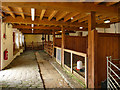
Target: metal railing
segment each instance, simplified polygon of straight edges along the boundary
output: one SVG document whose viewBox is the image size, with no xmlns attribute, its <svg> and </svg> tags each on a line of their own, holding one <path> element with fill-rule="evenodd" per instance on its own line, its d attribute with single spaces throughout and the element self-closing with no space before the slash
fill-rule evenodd
<svg viewBox="0 0 120 90">
<path fill-rule="evenodd" d="M 120 87 L 120 72 L 119 63 L 120 59 L 112 59 L 111 55 L 110 57 L 109 55 L 107 58 L 107 88 L 114 89 L 119 89 Z M 112 62 L 117 61 L 118 61 L 118 65 Z"/>
</svg>

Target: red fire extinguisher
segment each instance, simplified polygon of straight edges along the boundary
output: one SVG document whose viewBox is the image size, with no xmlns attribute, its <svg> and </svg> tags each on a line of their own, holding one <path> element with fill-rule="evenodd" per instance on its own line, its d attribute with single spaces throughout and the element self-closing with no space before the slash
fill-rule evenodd
<svg viewBox="0 0 120 90">
<path fill-rule="evenodd" d="M 4 52 L 4 60 L 8 60 L 8 51 L 7 48 Z"/>
</svg>

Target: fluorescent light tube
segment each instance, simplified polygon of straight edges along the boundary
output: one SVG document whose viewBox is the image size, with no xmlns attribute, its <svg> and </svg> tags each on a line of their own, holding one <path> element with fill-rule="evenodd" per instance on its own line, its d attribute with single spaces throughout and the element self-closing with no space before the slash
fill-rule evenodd
<svg viewBox="0 0 120 90">
<path fill-rule="evenodd" d="M 31 24 L 32 27 L 34 27 L 34 24 Z"/>
<path fill-rule="evenodd" d="M 32 21 L 34 21 L 35 17 L 35 9 L 33 8 L 31 8 L 31 13 Z"/>
<path fill-rule="evenodd" d="M 33 32 L 34 28 L 33 30 L 32 28 L 32 34 Z"/>
</svg>

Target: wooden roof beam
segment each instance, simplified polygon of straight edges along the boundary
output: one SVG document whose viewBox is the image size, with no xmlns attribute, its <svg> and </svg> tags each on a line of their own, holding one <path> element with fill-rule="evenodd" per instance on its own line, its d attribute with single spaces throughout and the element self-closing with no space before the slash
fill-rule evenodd
<svg viewBox="0 0 120 90">
<path fill-rule="evenodd" d="M 70 21 L 73 22 L 74 22 L 80 19 L 81 18 L 83 18 L 88 15 L 84 14 L 81 14 L 76 16 Z"/>
<path fill-rule="evenodd" d="M 46 2 L 36 2 L 38 3 L 30 2 L 2 2 L 3 7 L 4 6 L 19 7 L 25 7 L 30 8 L 34 6 L 34 8 L 39 9 L 43 9 L 47 8 L 45 9 L 50 8 L 52 10 L 56 9 L 57 10 L 65 11 L 69 12 L 73 12 L 75 11 L 81 13 L 90 13 L 90 11 L 94 11 L 97 13 L 95 14 L 100 14 L 106 16 L 117 16 L 118 14 L 118 7 L 110 7 L 103 5 L 99 6 L 94 4 L 95 3 L 88 3 L 74 2 L 75 3 L 71 2 L 63 2 L 65 3 L 61 2 L 50 2 L 52 3 Z M 27 7 L 26 5 L 27 3 Z"/>
<path fill-rule="evenodd" d="M 55 16 L 58 11 L 59 10 L 54 10 L 48 18 L 49 21 Z"/>
<path fill-rule="evenodd" d="M 50 27 L 40 26 L 36 26 L 34 27 L 33 28 L 33 29 L 38 29 L 51 30 L 61 30 L 61 27 Z M 70 31 L 87 31 L 87 29 L 83 28 L 85 29 L 79 29 L 79 27 L 64 27 L 65 30 Z M 31 26 L 21 25 L 13 25 L 13 28 L 24 29 L 32 29 L 32 28 Z"/>
<path fill-rule="evenodd" d="M 119 2 L 108 2 L 107 1 L 106 6 L 111 6 Z"/>
<path fill-rule="evenodd" d="M 18 10 L 22 13 L 20 13 L 23 19 L 25 19 L 25 14 L 24 16 L 23 9 L 19 7 L 18 6 Z"/>
<path fill-rule="evenodd" d="M 97 5 L 105 1 L 103 0 L 96 0 L 98 1 L 93 3 L 96 5 Z"/>
<path fill-rule="evenodd" d="M 78 12 L 74 12 L 76 13 L 71 13 L 64 18 L 64 22 L 69 21 L 67 20 L 71 19 L 72 16 L 74 20 L 74 16 L 78 15 L 80 13 Z"/>
<path fill-rule="evenodd" d="M 61 25 L 65 26 L 76 27 L 80 27 L 81 26 L 87 28 L 88 27 L 87 24 L 81 23 L 74 23 L 66 22 L 51 20 L 53 21 L 48 21 L 47 19 L 43 20 L 39 20 L 39 18 L 35 18 L 37 19 L 34 21 L 32 21 L 30 17 L 26 17 L 25 19 L 21 19 L 23 18 L 19 16 L 14 19 L 12 17 L 8 16 L 3 20 L 3 22 L 10 23 L 14 23 L 27 24 L 34 24 L 38 25 L 36 24 L 43 25 L 54 25 L 61 26 Z M 96 25 L 96 27 L 103 28 L 109 28 L 109 25 L 108 24 L 104 24 L 104 26 L 98 25 Z"/>
<path fill-rule="evenodd" d="M 69 13 L 70 12 L 64 12 L 62 13 L 58 16 L 56 17 L 56 21 L 58 21 Z"/>
<path fill-rule="evenodd" d="M 22 19 L 22 17 L 18 16 L 14 19 L 9 16 L 8 16 L 2 21 L 4 22 L 11 23 L 15 23 L 28 24 L 34 24 L 47 25 L 53 25 L 62 26 L 60 25 L 74 27 L 78 27 L 82 26 L 87 27 L 87 24 L 81 23 L 74 23 L 66 22 L 51 20 L 53 21 L 49 21 L 46 19 L 42 20 L 38 20 L 40 19 L 36 17 L 36 20 L 34 21 L 32 21 L 30 17 L 26 17 L 25 19 Z"/>
<path fill-rule="evenodd" d="M 25 34 L 48 34 L 52 34 L 52 31 L 42 30 L 34 30 L 33 33 L 32 32 L 32 28 L 31 30 L 21 29 L 20 31 Z"/>
<path fill-rule="evenodd" d="M 40 17 L 40 20 L 42 20 L 44 15 L 46 11 L 46 9 L 42 9 Z"/>
<path fill-rule="evenodd" d="M 14 18 L 15 18 L 15 15 L 12 10 L 8 7 L 3 7 L 3 6 L 1 7 L 8 11 L 9 14 Z"/>
</svg>

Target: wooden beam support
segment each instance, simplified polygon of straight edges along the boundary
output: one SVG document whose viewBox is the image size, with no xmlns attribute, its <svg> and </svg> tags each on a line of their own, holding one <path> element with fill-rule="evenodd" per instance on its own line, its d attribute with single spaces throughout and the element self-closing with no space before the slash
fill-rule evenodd
<svg viewBox="0 0 120 90">
<path fill-rule="evenodd" d="M 34 21 L 32 21 L 30 17 L 26 17 L 25 19 L 21 19 L 23 18 L 19 16 L 14 19 L 12 17 L 8 16 L 3 20 L 3 22 L 10 23 L 14 23 L 27 24 L 34 24 L 38 25 L 36 24 L 43 25 L 54 25 L 55 27 L 55 25 L 59 26 L 63 25 L 64 26 L 69 26 L 73 28 L 70 29 L 69 27 L 70 30 L 74 30 L 72 29 L 76 30 L 77 28 L 78 31 L 82 31 L 78 29 L 80 28 L 79 27 L 81 26 L 85 28 L 87 28 L 87 24 L 81 23 L 73 23 L 58 21 L 53 20 L 51 21 L 46 20 L 48 19 L 44 20 L 46 19 L 42 20 L 38 20 L 40 19 L 36 17 L 36 20 Z M 101 28 L 108 28 L 111 26 L 107 24 L 103 24 L 104 26 L 101 25 L 101 24 L 97 24 L 99 25 L 96 25 L 96 27 Z"/>
<path fill-rule="evenodd" d="M 48 22 L 49 21 L 55 16 L 58 11 L 56 10 L 54 10 L 48 18 Z"/>
<path fill-rule="evenodd" d="M 65 31 L 63 27 L 64 26 L 61 26 L 62 36 L 62 37 L 61 50 L 61 64 L 64 68 L 64 52 L 65 40 Z"/>
<path fill-rule="evenodd" d="M 25 18 L 25 14 L 24 16 L 23 9 L 19 7 L 18 6 L 18 10 L 19 10 L 21 15 L 24 20 Z"/>
<path fill-rule="evenodd" d="M 61 30 L 61 27 L 56 27 L 42 26 L 34 26 L 33 29 L 38 29 L 51 30 L 57 30 L 55 31 Z M 82 29 L 79 29 L 79 27 L 65 27 L 64 29 L 68 31 L 87 31 L 87 29 L 86 28 Z M 13 25 L 13 28 L 24 29 L 32 29 L 32 27 L 31 26 L 21 25 Z"/>
<path fill-rule="evenodd" d="M 71 13 L 65 17 L 64 18 L 64 22 L 69 21 L 67 20 L 71 19 L 72 16 L 74 20 L 74 17 L 79 14 L 79 12 L 74 12 L 76 13 Z"/>
<path fill-rule="evenodd" d="M 42 9 L 40 17 L 40 20 L 42 20 L 44 15 L 46 11 L 46 9 Z"/>
<path fill-rule="evenodd" d="M 54 52 L 55 40 L 55 30 L 53 30 L 53 52 L 52 56 L 54 57 Z"/>
<path fill-rule="evenodd" d="M 70 12 L 64 12 L 62 13 L 58 16 L 56 17 L 56 21 L 58 21 L 69 13 Z"/>
<path fill-rule="evenodd" d="M 103 5 L 99 6 L 94 4 L 95 3 L 90 3 L 74 2 L 75 3 L 71 2 L 50 2 L 52 3 L 46 2 L 36 2 L 38 3 L 34 2 L 2 2 L 2 6 L 6 6 L 17 7 L 23 7 L 27 8 L 25 7 L 32 8 L 34 5 L 34 8 L 39 9 L 49 9 L 54 10 L 54 9 L 63 11 L 72 12 L 77 11 L 75 12 L 84 13 L 89 13 L 90 11 L 94 11 L 98 14 L 100 14 L 104 16 L 117 16 L 117 7 L 110 7 Z"/>
<path fill-rule="evenodd" d="M 39 30 L 34 30 L 34 33 L 33 34 L 52 34 L 52 32 L 51 31 Z M 21 29 L 20 31 L 25 34 L 32 34 L 32 31 L 32 30 Z"/>
<path fill-rule="evenodd" d="M 50 40 L 50 35 L 48 33 L 48 43 Z"/>
<path fill-rule="evenodd" d="M 119 2 L 108 2 L 107 1 L 106 6 L 111 6 Z"/>
<path fill-rule="evenodd" d="M 10 7 L 4 7 L 2 6 L 3 11 L 4 9 L 7 10 L 10 15 L 15 19 L 15 15 L 14 14 Z"/>
<path fill-rule="evenodd" d="M 46 41 L 46 33 L 45 35 L 45 43 Z"/>
<path fill-rule="evenodd" d="M 96 69 L 95 65 L 96 61 L 97 61 L 95 56 L 94 53 L 95 55 L 95 50 L 96 48 L 94 43 L 96 43 L 95 40 L 95 38 L 93 37 L 95 37 L 93 33 L 92 35 L 92 30 L 95 30 L 96 23 L 95 16 L 95 12 L 92 11 L 90 15 L 89 14 L 88 25 L 88 88 L 95 88 L 97 83 L 98 82 L 94 82 L 97 81 L 96 78 L 97 74 L 95 77 L 95 67 Z"/>
<path fill-rule="evenodd" d="M 74 22 L 80 19 L 81 18 L 83 18 L 88 15 L 84 14 L 80 14 L 76 16 L 73 18 L 74 19 L 70 21 L 73 22 Z"/>
</svg>

